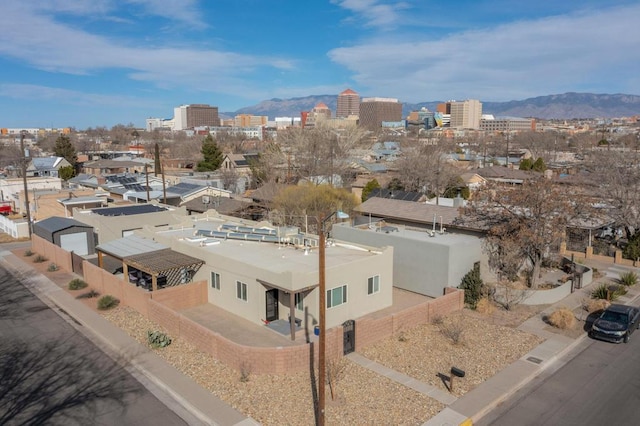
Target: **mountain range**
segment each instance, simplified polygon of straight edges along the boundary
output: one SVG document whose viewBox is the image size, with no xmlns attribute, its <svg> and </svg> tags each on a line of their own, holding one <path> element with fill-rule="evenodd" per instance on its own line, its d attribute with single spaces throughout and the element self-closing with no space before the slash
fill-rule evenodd
<svg viewBox="0 0 640 426">
<path fill-rule="evenodd" d="M 482 102 L 483 114 L 490 114 L 501 117 L 531 117 L 541 119 L 577 119 L 625 117 L 640 115 L 640 96 L 624 94 L 599 94 L 570 92 L 570 93 L 542 96 L 520 100 L 516 100 L 505 102 Z M 310 95 L 310 96 L 287 99 L 280 99 L 276 98 L 263 101 L 255 105 L 242 108 L 234 112 L 221 113 L 222 116 L 233 117 L 239 114 L 267 115 L 271 120 L 275 117 L 299 117 L 301 111 L 309 111 L 320 102 L 324 103 L 335 113 L 337 101 L 337 95 Z M 434 112 L 437 105 L 445 101 L 431 101 L 416 103 L 403 103 L 403 117 L 407 116 L 410 112 L 425 107 Z"/>
</svg>

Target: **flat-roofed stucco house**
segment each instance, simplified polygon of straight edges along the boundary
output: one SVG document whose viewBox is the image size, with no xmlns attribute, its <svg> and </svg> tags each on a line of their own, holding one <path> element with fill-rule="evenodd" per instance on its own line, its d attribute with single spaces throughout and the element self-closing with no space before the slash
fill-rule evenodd
<svg viewBox="0 0 640 426">
<path fill-rule="evenodd" d="M 214 214 L 188 218 L 182 223 L 158 228 L 147 226 L 137 234 L 156 241 L 177 251 L 202 259 L 205 263 L 194 277 L 194 281 L 208 280 L 208 302 L 258 324 L 295 317 L 302 328 L 316 325 L 319 317 L 319 257 L 316 236 L 303 235 L 295 228 L 277 228 L 265 223 L 246 221 Z M 390 306 L 392 302 L 393 247 L 374 248 L 331 240 L 326 246 L 326 325 L 330 328 Z"/>
</svg>

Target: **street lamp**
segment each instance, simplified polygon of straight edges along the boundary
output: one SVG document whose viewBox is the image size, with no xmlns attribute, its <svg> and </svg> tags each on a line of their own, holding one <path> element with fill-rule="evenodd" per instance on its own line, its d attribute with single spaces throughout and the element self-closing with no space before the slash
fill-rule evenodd
<svg viewBox="0 0 640 426">
<path fill-rule="evenodd" d="M 319 324 L 319 344 L 318 367 L 319 371 L 318 376 L 318 426 L 324 426 L 325 414 L 325 392 L 326 370 L 325 350 L 326 334 L 326 320 L 325 316 L 326 310 L 326 284 L 325 279 L 326 275 L 325 260 L 325 250 L 326 246 L 325 239 L 325 230 L 324 226 L 327 221 L 335 215 L 339 219 L 348 219 L 349 215 L 341 211 L 336 211 L 325 217 L 321 215 L 318 221 L 319 227 Z"/>
</svg>

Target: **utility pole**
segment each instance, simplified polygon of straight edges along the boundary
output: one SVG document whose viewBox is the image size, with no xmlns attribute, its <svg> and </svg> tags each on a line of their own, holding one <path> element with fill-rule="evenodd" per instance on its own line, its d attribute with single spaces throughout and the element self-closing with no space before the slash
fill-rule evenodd
<svg viewBox="0 0 640 426">
<path fill-rule="evenodd" d="M 144 167 L 146 178 L 146 189 L 147 203 L 150 201 L 149 184 L 148 165 L 149 164 L 145 163 Z"/>
<path fill-rule="evenodd" d="M 28 224 L 28 233 L 30 239 L 32 234 L 31 220 L 28 188 L 26 172 L 27 168 L 27 157 L 24 145 L 25 133 L 27 131 L 21 130 L 20 145 L 22 153 L 22 171 L 24 190 L 25 198 L 25 202 L 26 216 Z"/>
</svg>

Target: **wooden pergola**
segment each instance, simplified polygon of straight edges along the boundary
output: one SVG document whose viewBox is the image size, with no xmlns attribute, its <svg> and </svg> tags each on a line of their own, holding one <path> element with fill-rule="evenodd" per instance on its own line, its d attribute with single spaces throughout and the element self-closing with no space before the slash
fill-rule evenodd
<svg viewBox="0 0 640 426">
<path fill-rule="evenodd" d="M 152 277 L 152 291 L 157 291 L 158 287 L 158 276 L 162 276 L 166 277 L 166 286 L 175 286 L 191 282 L 195 274 L 205 262 L 203 260 L 169 249 L 162 249 L 164 250 L 155 251 L 129 256 L 122 259 L 123 263 L 123 274 L 128 278 L 128 269 L 133 268 L 149 275 Z"/>
</svg>

